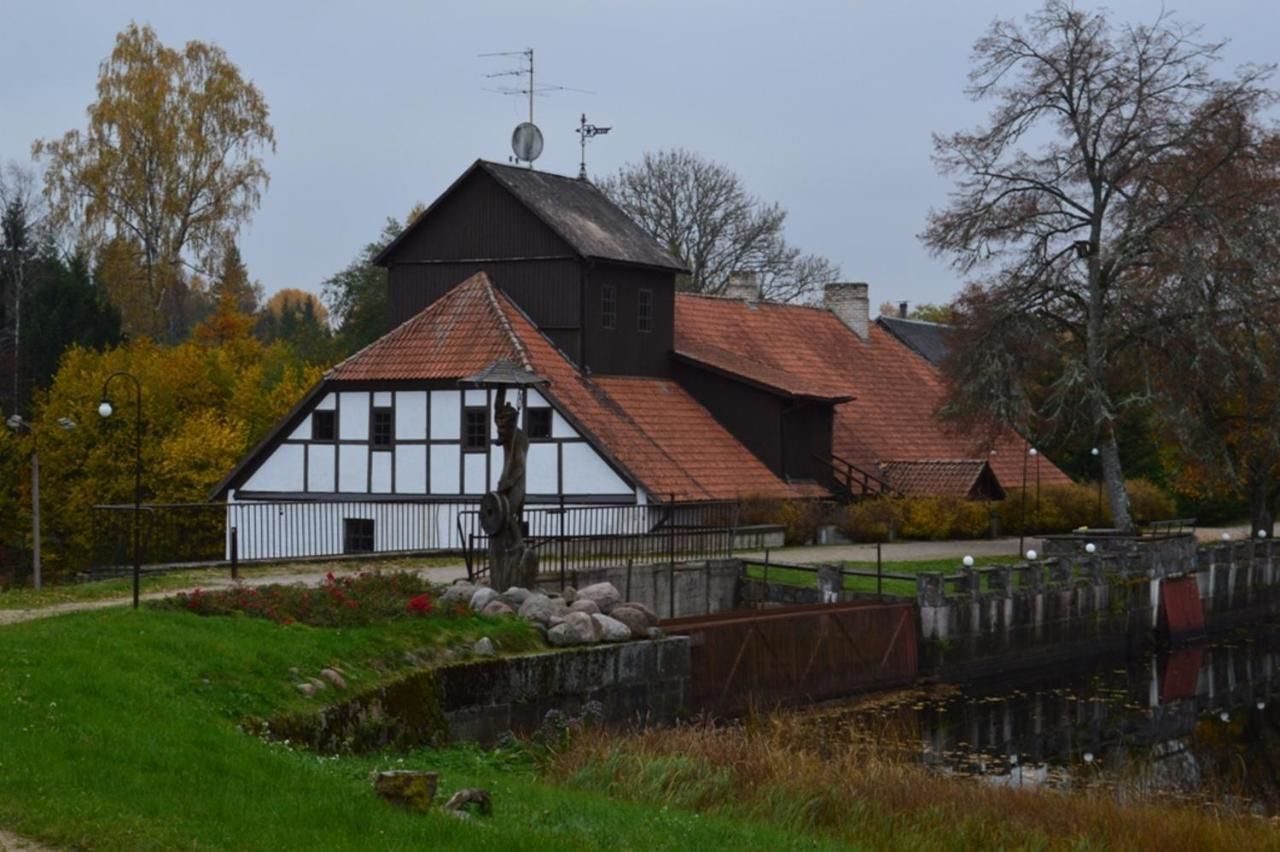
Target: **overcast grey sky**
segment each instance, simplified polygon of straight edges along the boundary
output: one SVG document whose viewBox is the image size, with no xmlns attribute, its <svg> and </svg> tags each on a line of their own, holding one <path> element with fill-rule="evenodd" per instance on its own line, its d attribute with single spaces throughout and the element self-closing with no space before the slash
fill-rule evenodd
<svg viewBox="0 0 1280 852">
<path fill-rule="evenodd" d="M 681 146 L 728 165 L 762 199 L 779 202 L 789 211 L 787 235 L 793 243 L 839 262 L 846 280 L 870 281 L 872 301 L 947 301 L 962 283 L 943 262 L 930 257 L 916 240 L 930 207 L 944 204 L 948 185 L 930 163 L 931 133 L 975 126 L 988 110 L 963 95 L 971 45 L 995 17 L 1020 17 L 1040 4 L 1017 0 L 783 3 L 654 0 L 632 4 L 554 0 L 444 2 L 244 2 L 1 0 L 0 5 L 0 162 L 27 162 L 31 141 L 84 126 L 100 63 L 127 22 L 150 23 L 169 46 L 193 39 L 216 42 L 266 96 L 279 146 L 267 162 L 272 182 L 241 244 L 250 273 L 270 292 L 291 286 L 315 291 L 378 233 L 387 215 L 402 217 L 416 201 L 429 202 L 477 157 L 506 161 L 511 130 L 527 113 L 526 101 L 483 91 L 501 82 L 484 75 L 516 66 L 519 59 L 481 59 L 477 53 L 535 48 L 538 81 L 588 89 L 592 95 L 561 91 L 536 101 L 535 118 L 547 142 L 538 168 L 576 175 L 578 115 L 615 129 L 587 147 L 591 174 L 607 174 L 649 150 Z M 1273 0 L 1169 1 L 1182 20 L 1204 24 L 1206 36 L 1229 39 L 1222 74 L 1243 62 L 1274 62 L 1280 37 L 1280 5 Z M 1118 20 L 1150 22 L 1161 10 L 1160 0 L 1119 0 L 1108 5 Z"/>
</svg>

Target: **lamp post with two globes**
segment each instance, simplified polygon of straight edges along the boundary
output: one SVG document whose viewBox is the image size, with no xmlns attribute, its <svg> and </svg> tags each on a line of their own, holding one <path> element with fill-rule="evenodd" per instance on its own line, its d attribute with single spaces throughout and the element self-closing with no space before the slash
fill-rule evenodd
<svg viewBox="0 0 1280 852">
<path fill-rule="evenodd" d="M 133 608 L 138 609 L 140 594 L 140 572 L 141 568 L 140 539 L 141 480 L 142 464 L 141 448 L 142 438 L 142 391 L 140 383 L 136 377 L 126 371 L 118 371 L 106 377 L 102 389 L 102 399 L 98 408 L 99 415 L 104 418 L 109 418 L 114 410 L 107 396 L 108 387 L 112 380 L 118 377 L 123 377 L 132 381 L 136 394 L 135 429 L 135 470 L 134 507 L 132 529 L 133 561 Z"/>
</svg>

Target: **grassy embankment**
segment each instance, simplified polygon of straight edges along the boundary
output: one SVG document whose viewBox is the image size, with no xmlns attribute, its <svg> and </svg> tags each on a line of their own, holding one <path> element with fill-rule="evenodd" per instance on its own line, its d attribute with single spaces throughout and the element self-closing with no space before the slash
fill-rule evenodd
<svg viewBox="0 0 1280 852">
<path fill-rule="evenodd" d="M 945 574 L 954 574 L 961 566 L 960 558 L 906 561 L 883 561 L 881 567 L 885 574 L 914 574 L 922 572 L 939 572 Z M 813 588 L 816 582 L 816 572 L 770 566 L 767 573 L 769 582 Z M 915 598 L 917 590 L 915 582 L 896 579 L 883 579 L 881 583 L 882 593 L 887 596 Z M 877 581 L 875 577 L 846 575 L 844 579 L 844 589 L 872 594 L 877 593 Z M 975 560 L 975 566 L 1010 564 L 1017 559 L 1011 556 L 977 556 Z M 876 562 L 849 561 L 844 563 L 845 568 L 874 573 L 877 569 Z M 750 564 L 747 576 L 758 579 L 765 578 L 765 570 L 760 564 Z"/>
<path fill-rule="evenodd" d="M 251 849 L 592 848 L 603 844 L 622 849 L 787 848 L 795 840 L 780 827 L 616 801 L 597 791 L 569 791 L 543 782 L 525 750 L 487 753 L 466 746 L 400 755 L 327 758 L 254 738 L 239 729 L 240 719 L 318 706 L 322 697 L 306 698 L 293 689 L 291 667 L 310 675 L 327 665 L 341 665 L 353 693 L 391 676 L 404 654 L 490 636 L 508 650 L 529 645 L 530 630 L 520 622 L 472 618 L 407 621 L 367 628 L 322 629 L 244 617 L 208 617 L 142 608 L 79 613 L 0 628 L 0 701 L 4 703 L 5 736 L 0 737 L 0 826 L 61 846 L 112 849 L 204 848 Z M 376 800 L 367 781 L 370 770 L 403 766 L 440 771 L 442 794 L 467 786 L 487 787 L 494 796 L 495 816 L 466 823 L 447 815 L 406 813 Z"/>
<path fill-rule="evenodd" d="M 346 672 L 352 694 L 394 676 L 407 650 L 422 656 L 487 635 L 510 652 L 532 645 L 531 632 L 521 623 L 472 617 L 407 620 L 372 627 L 325 629 L 245 617 L 210 617 L 146 608 L 82 613 L 0 628 L 0 692 L 7 734 L 0 738 L 0 826 L 59 845 L 100 849 L 201 848 L 247 849 L 592 848 L 644 849 L 927 848 L 1263 848 L 1280 837 L 1262 821 L 1221 818 L 1192 809 L 1152 805 L 1122 808 L 1105 794 L 1070 796 L 993 789 L 968 780 L 941 778 L 911 764 L 911 756 L 887 747 L 883 731 L 826 744 L 793 713 L 776 723 L 719 729 L 700 726 L 620 737 L 591 733 L 548 755 L 522 746 L 491 752 L 463 746 L 367 756 L 324 757 L 252 737 L 239 729 L 240 720 L 317 707 L 332 690 L 309 699 L 292 687 L 298 677 L 335 664 Z M 464 822 L 440 813 L 411 815 L 376 800 L 367 782 L 370 770 L 403 766 L 440 771 L 442 795 L 462 787 L 483 786 L 494 794 L 495 815 Z"/>
<path fill-rule="evenodd" d="M 37 609 L 60 605 L 129 598 L 132 594 L 132 578 L 127 576 L 87 582 L 46 585 L 40 592 L 28 587 L 0 590 L 0 610 Z M 454 556 L 434 557 L 410 557 L 380 560 L 375 563 L 351 562 L 334 567 L 334 563 L 298 562 L 244 565 L 238 570 L 242 579 L 324 574 L 328 569 L 339 575 L 374 569 L 381 571 L 412 570 L 457 566 L 461 560 Z M 230 568 L 222 567 L 157 572 L 144 572 L 140 580 L 140 590 L 143 595 L 203 587 L 207 588 L 231 585 Z"/>
</svg>

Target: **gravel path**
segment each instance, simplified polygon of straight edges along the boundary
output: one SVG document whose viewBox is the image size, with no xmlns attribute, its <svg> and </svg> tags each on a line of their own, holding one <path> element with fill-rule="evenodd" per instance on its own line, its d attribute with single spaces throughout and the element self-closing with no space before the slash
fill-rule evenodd
<svg viewBox="0 0 1280 852">
<path fill-rule="evenodd" d="M 54 852 L 54 847 L 47 846 L 0 829 L 0 852 Z"/>
</svg>

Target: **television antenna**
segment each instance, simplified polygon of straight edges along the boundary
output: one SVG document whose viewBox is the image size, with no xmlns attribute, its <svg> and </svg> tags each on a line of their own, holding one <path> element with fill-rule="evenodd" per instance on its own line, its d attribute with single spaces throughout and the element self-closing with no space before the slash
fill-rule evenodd
<svg viewBox="0 0 1280 852">
<path fill-rule="evenodd" d="M 612 127 L 601 127 L 591 124 L 587 124 L 585 113 L 581 116 L 579 128 L 575 131 L 580 135 L 580 144 L 581 152 L 579 180 L 587 180 L 587 174 L 585 162 L 585 149 L 588 139 L 609 133 Z"/>
<path fill-rule="evenodd" d="M 591 91 L 557 84 L 535 84 L 534 48 L 527 48 L 519 51 L 495 52 L 479 54 L 480 57 L 524 57 L 523 67 L 487 74 L 485 78 L 512 77 L 524 77 L 523 85 L 505 86 L 485 90 L 505 95 L 516 95 L 528 98 L 528 120 L 517 126 L 512 136 L 513 162 L 527 162 L 532 169 L 532 162 L 542 152 L 542 134 L 534 123 L 534 96 L 543 97 L 554 91 L 565 91 L 589 94 L 595 94 Z"/>
</svg>

